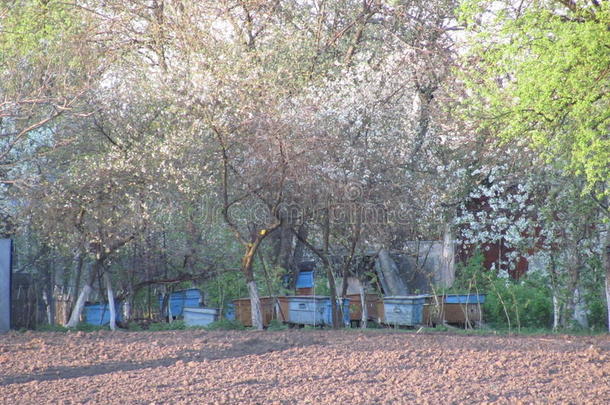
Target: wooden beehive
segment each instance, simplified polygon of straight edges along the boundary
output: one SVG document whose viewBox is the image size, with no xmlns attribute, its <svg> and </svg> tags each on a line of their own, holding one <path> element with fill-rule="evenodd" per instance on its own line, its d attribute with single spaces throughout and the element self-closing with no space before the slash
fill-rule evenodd
<svg viewBox="0 0 610 405">
<path fill-rule="evenodd" d="M 308 296 L 313 295 L 313 288 L 309 287 L 304 287 L 306 288 L 297 288 L 296 291 L 296 295 L 303 296 Z"/>
<path fill-rule="evenodd" d="M 275 297 L 260 297 L 263 322 L 263 326 L 268 326 L 273 319 L 277 319 L 281 321 L 287 321 L 288 313 L 288 303 L 285 297 L 278 297 L 279 307 L 276 312 Z M 252 327 L 251 314 L 251 306 L 249 298 L 242 298 L 240 299 L 233 300 L 235 307 L 235 314 L 236 320 L 240 321 L 245 327 Z"/>
<path fill-rule="evenodd" d="M 482 322 L 483 316 L 481 306 L 485 299 L 484 295 L 464 295 L 450 294 L 452 295 L 438 296 L 436 300 L 434 296 L 428 297 L 424 310 L 424 324 L 431 326 L 444 323 L 454 324 L 462 326 L 474 326 Z"/>
<path fill-rule="evenodd" d="M 361 321 L 362 317 L 362 307 L 361 298 L 360 294 L 350 294 L 345 297 L 349 299 L 350 309 L 350 321 Z M 366 294 L 365 298 L 368 314 L 368 320 L 378 321 L 379 316 L 378 307 L 378 302 L 381 301 L 377 294 Z"/>
<path fill-rule="evenodd" d="M 379 323 L 384 323 L 385 321 L 384 312 L 385 314 L 384 304 L 382 299 L 381 299 L 377 301 L 375 306 L 376 306 L 377 319 L 374 320 Z"/>
<path fill-rule="evenodd" d="M 279 303 L 279 307 L 276 307 L 276 318 L 274 319 L 277 319 L 283 322 L 287 322 L 289 318 L 289 301 L 287 297 L 277 297 Z"/>
</svg>

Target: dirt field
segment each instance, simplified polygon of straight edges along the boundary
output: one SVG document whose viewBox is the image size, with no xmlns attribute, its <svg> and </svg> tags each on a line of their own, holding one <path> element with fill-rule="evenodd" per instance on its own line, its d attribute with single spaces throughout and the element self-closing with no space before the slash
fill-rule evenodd
<svg viewBox="0 0 610 405">
<path fill-rule="evenodd" d="M 357 404 L 422 403 L 553 403 L 610 404 L 610 336 L 584 337 L 519 337 L 469 336 L 378 331 L 334 331 L 293 330 L 281 332 L 227 332 L 181 331 L 172 332 L 12 333 L 0 335 L 0 402 L 8 404 L 77 403 L 124 404 L 198 403 Z"/>
</svg>

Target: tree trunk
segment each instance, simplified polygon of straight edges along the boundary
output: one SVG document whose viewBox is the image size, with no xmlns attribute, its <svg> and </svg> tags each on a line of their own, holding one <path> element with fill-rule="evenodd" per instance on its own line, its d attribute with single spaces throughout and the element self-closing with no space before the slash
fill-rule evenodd
<svg viewBox="0 0 610 405">
<path fill-rule="evenodd" d="M 552 296 L 553 312 L 553 331 L 557 331 L 560 325 L 561 321 L 561 315 L 562 307 L 559 296 L 560 292 L 555 256 L 552 251 L 549 256 L 549 268 L 548 268 L 550 276 L 550 287 Z"/>
<path fill-rule="evenodd" d="M 567 254 L 566 263 L 569 276 L 568 283 L 568 289 L 567 312 L 566 321 L 576 321 L 576 315 L 578 300 L 579 300 L 578 293 L 580 271 L 579 264 L 580 266 L 580 261 L 578 257 L 578 248 L 574 242 L 570 241 L 567 250 Z M 569 327 L 572 325 L 564 325 Z"/>
<path fill-rule="evenodd" d="M 123 315 L 124 323 L 127 324 L 131 319 L 131 312 L 132 307 L 133 293 L 130 293 L 125 299 L 123 306 Z"/>
<path fill-rule="evenodd" d="M 47 264 L 45 271 L 45 286 L 43 292 L 43 301 L 45 304 L 46 315 L 48 325 L 55 325 L 55 301 L 54 303 L 55 278 L 54 263 L 51 262 Z"/>
<path fill-rule="evenodd" d="M 79 248 L 75 254 L 73 259 L 74 265 L 74 270 L 72 274 L 71 280 L 69 284 L 68 294 L 69 304 L 70 302 L 69 314 L 73 309 L 76 298 L 79 296 L 80 290 L 80 284 L 82 272 L 83 262 L 83 256 L 82 252 Z"/>
<path fill-rule="evenodd" d="M 49 325 L 53 325 L 54 323 L 54 318 L 52 308 L 52 304 L 53 298 L 51 294 L 49 294 L 49 288 L 45 288 L 42 295 L 43 301 L 45 305 L 46 320 Z"/>
<path fill-rule="evenodd" d="M 573 318 L 576 323 L 581 327 L 586 329 L 589 325 L 588 324 L 588 319 L 586 309 L 586 303 L 582 295 L 580 286 L 574 290 L 574 307 Z"/>
<path fill-rule="evenodd" d="M 610 332 L 610 224 L 606 224 L 605 238 L 602 238 L 602 263 L 605 270 L 605 290 L 607 302 L 608 329 Z"/>
<path fill-rule="evenodd" d="M 337 298 L 336 285 L 330 262 L 328 258 L 329 234 L 329 224 L 328 215 L 327 213 L 323 237 L 324 248 L 322 250 L 318 249 L 305 239 L 298 233 L 294 233 L 300 241 L 310 250 L 322 260 L 324 269 L 326 272 L 329 284 L 330 292 L 332 322 L 333 328 L 339 328 L 340 324 L 339 311 L 337 303 Z"/>
<path fill-rule="evenodd" d="M 92 266 L 89 276 L 88 280 L 83 288 L 80 293 L 69 320 L 65 327 L 73 328 L 77 326 L 79 322 L 86 302 L 89 298 L 89 296 L 92 290 L 92 286 L 97 276 L 98 271 L 101 266 L 100 260 L 96 260 Z"/>
<path fill-rule="evenodd" d="M 308 235 L 308 230 L 306 224 L 301 224 L 297 232 L 296 236 L 295 246 L 292 259 L 291 260 L 292 276 L 290 285 L 289 289 L 294 291 L 296 288 L 296 284 L 300 269 L 300 265 L 303 260 L 304 248 L 305 246 L 302 240 L 306 240 Z"/>
<path fill-rule="evenodd" d="M 170 304 L 170 296 L 167 290 L 167 287 L 163 287 L 163 298 L 161 304 L 161 317 L 168 316 L 169 319 L 169 308 L 168 308 Z M 149 297 L 149 316 L 150 314 L 150 303 L 151 299 L 150 284 L 148 293 Z"/>
<path fill-rule="evenodd" d="M 123 304 L 122 308 L 123 314 L 123 322 L 127 324 L 131 321 L 131 310 L 134 297 L 134 290 L 133 281 L 131 277 L 132 276 L 128 276 L 128 280 L 127 281 L 128 285 L 127 289 L 127 293 L 123 299 Z"/>
<path fill-rule="evenodd" d="M 109 326 L 112 331 L 116 331 L 116 308 L 114 299 L 114 295 L 109 274 L 106 270 L 103 275 L 107 290 L 108 303 L 110 315 L 110 319 Z"/>
<path fill-rule="evenodd" d="M 560 318 L 561 308 L 557 295 L 554 291 L 552 294 L 553 312 L 553 331 L 557 331 L 559 327 L 560 322 Z"/>
<path fill-rule="evenodd" d="M 331 308 L 332 314 L 332 328 L 337 329 L 341 327 L 341 316 L 337 302 L 338 296 L 337 298 L 336 284 L 330 263 L 325 263 L 325 267 L 330 289 Z"/>
<path fill-rule="evenodd" d="M 283 268 L 286 272 L 290 271 L 291 265 L 291 259 L 293 254 L 294 242 L 294 236 L 291 231 L 289 224 L 283 223 L 280 227 L 276 232 L 278 235 L 279 241 L 278 239 L 277 254 L 274 263 L 276 265 L 278 265 Z"/>
<path fill-rule="evenodd" d="M 366 287 L 365 281 L 361 281 L 360 284 L 360 291 L 361 309 L 362 307 L 361 316 L 361 328 L 365 329 L 367 327 L 368 315 L 368 311 L 366 299 L 367 288 Z"/>
<path fill-rule="evenodd" d="M 246 252 L 242 260 L 242 271 L 246 279 L 251 306 L 251 316 L 252 326 L 259 330 L 263 330 L 264 325 L 263 324 L 261 304 L 256 282 L 254 279 L 253 268 L 253 261 L 259 245 L 262 240 L 257 237 L 254 243 L 248 245 Z"/>
<path fill-rule="evenodd" d="M 167 298 L 167 309 L 168 319 L 168 323 L 173 323 L 173 315 L 171 305 L 171 297 L 173 288 L 170 288 L 169 291 L 166 292 Z"/>
<path fill-rule="evenodd" d="M 84 286 L 80 293 L 75 305 L 73 309 L 69 320 L 65 327 L 72 328 L 76 327 L 78 325 L 85 303 L 88 299 L 92 289 L 91 285 L 88 283 L 84 285 Z"/>
<path fill-rule="evenodd" d="M 253 327 L 259 330 L 263 330 L 263 324 L 261 304 L 255 279 L 247 282 L 247 284 L 251 306 L 251 319 Z"/>
<path fill-rule="evenodd" d="M 445 288 L 451 287 L 455 279 L 454 252 L 454 248 L 453 237 L 450 226 L 448 223 L 444 225 L 441 259 L 440 272 L 438 279 L 438 285 Z"/>
</svg>

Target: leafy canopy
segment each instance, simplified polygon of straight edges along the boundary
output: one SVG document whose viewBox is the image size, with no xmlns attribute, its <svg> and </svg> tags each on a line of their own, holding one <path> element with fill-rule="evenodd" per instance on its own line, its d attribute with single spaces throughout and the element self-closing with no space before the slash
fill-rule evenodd
<svg viewBox="0 0 610 405">
<path fill-rule="evenodd" d="M 610 2 L 583 2 L 536 0 L 514 5 L 510 2 L 492 2 L 484 0 L 467 0 L 462 5 L 462 20 L 468 26 L 472 42 L 469 59 L 477 67 L 465 75 L 465 81 L 473 93 L 470 110 L 481 122 L 484 128 L 506 140 L 517 140 L 540 151 L 545 158 L 570 173 L 584 176 L 587 182 L 586 191 L 593 191 L 600 196 L 608 195 L 607 181 L 610 173 Z"/>
</svg>

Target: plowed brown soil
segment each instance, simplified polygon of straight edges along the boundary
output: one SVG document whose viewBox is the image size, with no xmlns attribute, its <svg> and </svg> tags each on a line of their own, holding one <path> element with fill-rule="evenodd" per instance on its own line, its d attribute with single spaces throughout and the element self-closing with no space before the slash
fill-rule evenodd
<svg viewBox="0 0 610 405">
<path fill-rule="evenodd" d="M 203 403 L 278 404 L 308 403 L 312 404 L 509 403 L 547 403 L 610 404 L 610 339 L 608 335 L 589 337 L 557 336 L 535 337 L 468 336 L 445 334 L 423 334 L 381 331 L 346 331 L 290 330 L 279 332 L 216 332 L 194 331 L 150 332 L 37 333 L 33 332 L 0 335 L 0 404 L 80 403 L 121 404 Z"/>
</svg>

